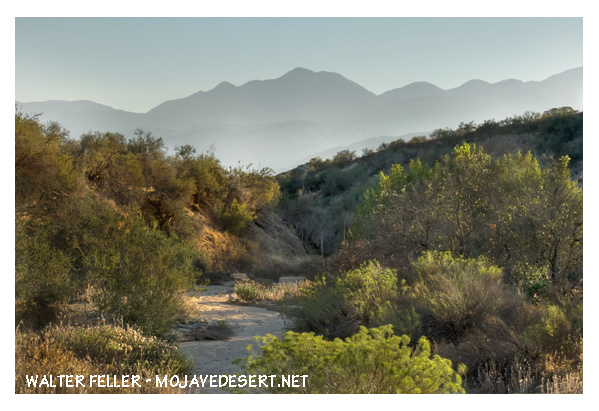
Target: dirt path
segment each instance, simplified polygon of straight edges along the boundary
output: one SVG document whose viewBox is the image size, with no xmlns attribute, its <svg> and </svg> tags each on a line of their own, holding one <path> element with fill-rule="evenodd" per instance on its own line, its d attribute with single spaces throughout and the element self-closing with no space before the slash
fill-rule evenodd
<svg viewBox="0 0 599 411">
<path fill-rule="evenodd" d="M 196 375 L 211 375 L 234 374 L 240 371 L 239 367 L 231 363 L 234 359 L 247 357 L 249 353 L 246 348 L 250 343 L 257 347 L 254 335 L 263 336 L 270 333 L 279 337 L 289 330 L 279 312 L 261 307 L 231 303 L 234 283 L 230 282 L 224 285 L 216 285 L 210 286 L 196 298 L 199 305 L 201 318 L 210 322 L 226 321 L 233 334 L 229 340 L 219 341 L 205 340 L 179 342 L 179 349 L 194 359 L 194 367 L 192 373 Z M 228 393 L 217 388 L 203 388 L 200 393 Z"/>
</svg>

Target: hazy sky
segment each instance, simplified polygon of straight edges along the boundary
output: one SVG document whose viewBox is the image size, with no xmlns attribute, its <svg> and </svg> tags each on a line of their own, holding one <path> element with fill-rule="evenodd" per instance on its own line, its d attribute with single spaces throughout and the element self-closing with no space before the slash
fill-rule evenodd
<svg viewBox="0 0 599 411">
<path fill-rule="evenodd" d="M 583 35 L 582 18 L 15 18 L 15 92 L 17 101 L 72 100 L 86 99 L 127 111 L 144 112 L 167 100 L 185 97 L 195 92 L 210 90 L 223 80 L 239 85 L 251 80 L 277 78 L 296 67 L 336 72 L 378 94 L 417 81 L 427 81 L 446 89 L 456 87 L 473 78 L 494 82 L 510 78 L 525 80 L 542 80 L 552 75 L 583 64 Z"/>
</svg>

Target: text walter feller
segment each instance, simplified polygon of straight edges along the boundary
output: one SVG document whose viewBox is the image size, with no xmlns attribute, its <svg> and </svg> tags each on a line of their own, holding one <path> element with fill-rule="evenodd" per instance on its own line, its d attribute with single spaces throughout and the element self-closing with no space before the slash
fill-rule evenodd
<svg viewBox="0 0 599 411">
<path fill-rule="evenodd" d="M 156 375 L 154 379 L 148 378 L 144 379 L 139 375 L 55 375 L 26 375 L 27 387 L 47 387 L 51 388 L 62 387 L 71 388 L 85 387 L 108 388 L 141 388 L 141 384 L 154 384 L 156 388 L 167 387 L 190 388 L 194 387 L 201 388 L 221 388 L 225 387 L 232 388 L 258 388 L 281 387 L 291 387 L 296 388 L 305 387 L 308 375 L 197 375 L 180 377 L 176 375 L 170 377 L 166 375 L 160 376 Z"/>
</svg>

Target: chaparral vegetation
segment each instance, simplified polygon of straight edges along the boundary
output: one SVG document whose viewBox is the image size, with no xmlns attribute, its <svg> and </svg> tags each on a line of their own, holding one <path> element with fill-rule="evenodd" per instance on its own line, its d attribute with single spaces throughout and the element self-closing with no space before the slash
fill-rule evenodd
<svg viewBox="0 0 599 411">
<path fill-rule="evenodd" d="M 245 374 L 308 374 L 308 383 L 302 389 L 271 387 L 269 392 L 340 393 L 582 393 L 583 325 L 583 234 L 582 113 L 567 107 L 476 124 L 463 122 L 457 129 L 443 129 L 407 141 L 399 140 L 359 154 L 345 149 L 330 159 L 316 159 L 276 176 L 273 170 L 223 166 L 213 152 L 198 154 L 193 146 L 180 146 L 170 155 L 162 139 L 140 129 L 130 140 L 118 133 L 89 132 L 74 140 L 58 123 L 42 124 L 35 115 L 15 114 L 15 232 L 16 392 L 58 392 L 26 386 L 25 374 L 93 374 L 186 375 L 193 365 L 177 348 L 170 331 L 190 316 L 186 292 L 241 271 L 250 277 L 235 284 L 236 297 L 248 303 L 268 304 L 280 310 L 295 328 L 280 338 L 271 335 L 259 337 L 260 348 L 237 362 Z M 291 284 L 276 283 L 280 276 L 302 275 L 308 280 Z"/>
</svg>

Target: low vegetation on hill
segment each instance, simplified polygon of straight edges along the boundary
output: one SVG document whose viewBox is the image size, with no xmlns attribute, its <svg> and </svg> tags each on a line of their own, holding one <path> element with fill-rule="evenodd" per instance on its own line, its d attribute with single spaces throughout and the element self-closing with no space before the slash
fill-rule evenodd
<svg viewBox="0 0 599 411">
<path fill-rule="evenodd" d="M 348 150 L 339 152 L 331 159 L 314 158 L 309 162 L 277 176 L 282 192 L 281 208 L 285 213 L 286 219 L 294 224 L 299 236 L 313 249 L 321 253 L 321 243 L 325 256 L 334 254 L 353 226 L 356 207 L 364 202 L 364 193 L 378 184 L 380 172 L 388 174 L 396 163 L 407 169 L 411 160 L 419 159 L 422 165 L 430 168 L 447 154 L 451 154 L 455 147 L 465 142 L 482 147 L 492 159 L 498 159 L 507 154 L 515 154 L 519 151 L 524 155 L 530 151 L 542 166 L 565 155 L 569 156 L 571 175 L 574 180 L 582 181 L 583 142 L 582 137 L 583 114 L 565 107 L 548 111 L 542 114 L 528 112 L 519 116 L 510 117 L 500 121 L 488 120 L 481 124 L 463 123 L 456 129 L 439 129 L 427 136 L 417 136 L 408 141 L 400 140 L 383 144 L 376 150 L 366 150 L 362 153 L 356 153 Z"/>
<path fill-rule="evenodd" d="M 181 146 L 168 156 L 161 139 L 141 130 L 130 140 L 117 133 L 89 133 L 74 141 L 57 123 L 41 124 L 35 116 L 15 114 L 16 230 L 16 392 L 32 392 L 23 383 L 25 374 L 64 374 L 81 367 L 82 373 L 186 374 L 191 364 L 165 339 L 176 322 L 186 319 L 185 291 L 235 271 L 246 271 L 251 279 L 235 284 L 236 296 L 248 302 L 265 301 L 278 305 L 294 321 L 295 330 L 281 339 L 270 336 L 261 339 L 262 351 L 238 362 L 246 373 L 309 374 L 309 381 L 303 392 L 474 392 L 479 393 L 582 392 L 583 211 L 582 206 L 582 113 L 563 108 L 477 124 L 463 122 L 456 130 L 444 129 L 407 141 L 399 140 L 360 154 L 344 150 L 330 160 L 315 159 L 275 178 L 270 169 L 224 168 L 212 153 L 198 154 L 192 146 Z M 87 325 L 49 326 L 71 308 L 82 306 L 112 322 L 113 326 L 86 319 Z M 272 284 L 282 275 L 305 275 L 308 280 L 298 284 Z"/>
</svg>

